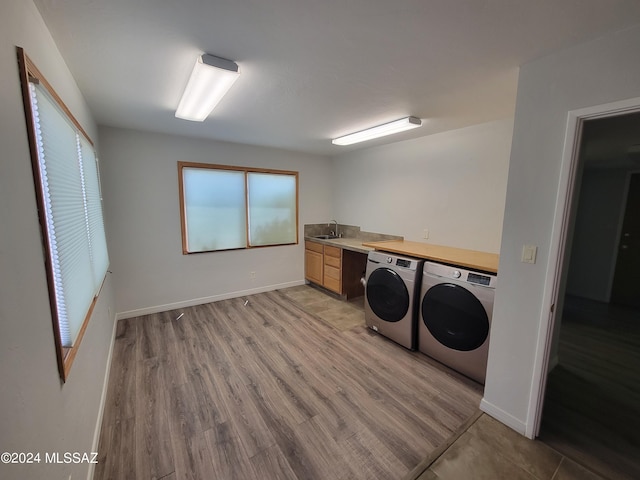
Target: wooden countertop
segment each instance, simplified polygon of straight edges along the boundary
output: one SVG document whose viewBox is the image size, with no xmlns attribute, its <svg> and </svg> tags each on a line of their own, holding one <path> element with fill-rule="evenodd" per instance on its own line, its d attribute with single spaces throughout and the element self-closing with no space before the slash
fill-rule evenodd
<svg viewBox="0 0 640 480">
<path fill-rule="evenodd" d="M 363 246 L 374 248 L 375 250 L 401 254 L 435 261 L 479 270 L 487 272 L 496 273 L 498 269 L 499 255 L 491 253 L 429 244 L 412 241 L 382 241 L 380 242 L 364 242 Z"/>
</svg>

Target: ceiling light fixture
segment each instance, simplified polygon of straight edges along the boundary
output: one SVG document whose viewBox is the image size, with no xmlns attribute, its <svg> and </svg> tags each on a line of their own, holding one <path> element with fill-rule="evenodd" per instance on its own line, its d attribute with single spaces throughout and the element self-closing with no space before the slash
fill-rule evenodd
<svg viewBox="0 0 640 480">
<path fill-rule="evenodd" d="M 239 75 L 238 65 L 233 61 L 207 54 L 204 54 L 198 57 L 175 114 L 177 118 L 193 121 L 204 121 L 237 79 Z"/>
<path fill-rule="evenodd" d="M 422 123 L 421 119 L 411 116 L 377 126 L 364 130 L 337 138 L 332 140 L 332 143 L 336 145 L 348 145 L 388 135 L 415 128 L 420 127 Z"/>
</svg>

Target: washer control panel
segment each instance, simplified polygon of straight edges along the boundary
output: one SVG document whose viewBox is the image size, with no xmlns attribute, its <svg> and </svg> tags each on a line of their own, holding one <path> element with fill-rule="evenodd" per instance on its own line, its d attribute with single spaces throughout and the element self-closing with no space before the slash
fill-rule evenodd
<svg viewBox="0 0 640 480">
<path fill-rule="evenodd" d="M 372 251 L 368 251 L 367 263 L 389 265 L 390 268 L 396 267 L 412 271 L 421 269 L 424 262 L 424 260 L 411 257 L 392 255 L 386 252 Z"/>
<path fill-rule="evenodd" d="M 489 286 L 491 282 L 491 277 L 489 276 L 475 273 L 469 272 L 467 278 L 468 282 L 486 286 Z"/>
</svg>

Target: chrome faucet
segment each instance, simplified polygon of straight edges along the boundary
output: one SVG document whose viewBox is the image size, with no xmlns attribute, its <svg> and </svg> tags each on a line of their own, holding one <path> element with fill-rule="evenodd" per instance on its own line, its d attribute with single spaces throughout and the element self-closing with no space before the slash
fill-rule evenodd
<svg viewBox="0 0 640 480">
<path fill-rule="evenodd" d="M 335 231 L 331 231 L 331 234 L 337 236 L 335 237 L 339 237 L 340 236 L 338 232 L 338 224 L 336 220 L 330 220 L 330 221 L 327 226 L 331 226 L 331 223 L 335 223 Z"/>
</svg>

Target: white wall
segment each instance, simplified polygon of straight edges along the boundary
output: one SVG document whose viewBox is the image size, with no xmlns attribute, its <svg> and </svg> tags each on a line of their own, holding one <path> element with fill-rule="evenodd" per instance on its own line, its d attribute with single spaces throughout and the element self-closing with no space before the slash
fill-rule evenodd
<svg viewBox="0 0 640 480">
<path fill-rule="evenodd" d="M 105 201 L 107 230 L 119 317 L 126 317 L 272 289 L 304 282 L 304 253 L 303 224 L 328 221 L 331 217 L 330 160 L 325 157 L 252 146 L 105 127 L 100 129 L 102 178 Z M 285 246 L 183 255 L 181 243 L 177 167 L 177 161 L 186 161 L 292 170 L 299 171 L 299 245 Z M 255 281 L 250 280 L 249 272 L 256 272 Z"/>
<path fill-rule="evenodd" d="M 543 305 L 543 294 L 548 270 L 555 267 L 549 264 L 552 230 L 559 187 L 558 183 L 568 112 L 574 110 L 640 96 L 640 64 L 637 60 L 640 26 L 588 42 L 524 65 L 520 72 L 499 268 L 501 283 L 496 293 L 485 394 L 481 407 L 523 434 L 534 419 L 528 411 L 533 382 L 538 336 L 547 334 L 540 331 L 541 321 L 548 316 L 549 305 Z M 523 244 L 538 245 L 537 264 L 521 264 L 520 258 Z"/>
<path fill-rule="evenodd" d="M 0 452 L 40 452 L 43 457 L 41 463 L 29 465 L 0 465 L 0 478 L 41 479 L 67 479 L 70 473 L 74 479 L 87 478 L 88 465 L 53 465 L 44 463 L 44 452 L 92 451 L 113 329 L 114 306 L 110 278 L 106 283 L 80 347 L 66 384 L 61 384 L 57 365 L 43 256 L 16 56 L 16 45 L 22 46 L 93 139 L 97 140 L 95 123 L 75 83 L 36 8 L 30 0 L 3 0 L 0 5 L 0 155 L 0 384 Z"/>
<path fill-rule="evenodd" d="M 333 212 L 340 223 L 360 225 L 363 230 L 404 236 L 406 240 L 424 241 L 429 243 L 498 253 L 500 245 L 513 121 L 509 119 L 487 123 L 410 140 L 348 153 L 334 158 L 332 187 L 334 194 Z M 429 229 L 429 240 L 423 240 L 423 231 Z"/>
<path fill-rule="evenodd" d="M 618 249 L 618 238 L 625 208 L 629 174 L 628 169 L 585 169 L 582 176 L 569 265 L 566 293 L 608 303 Z"/>
</svg>

